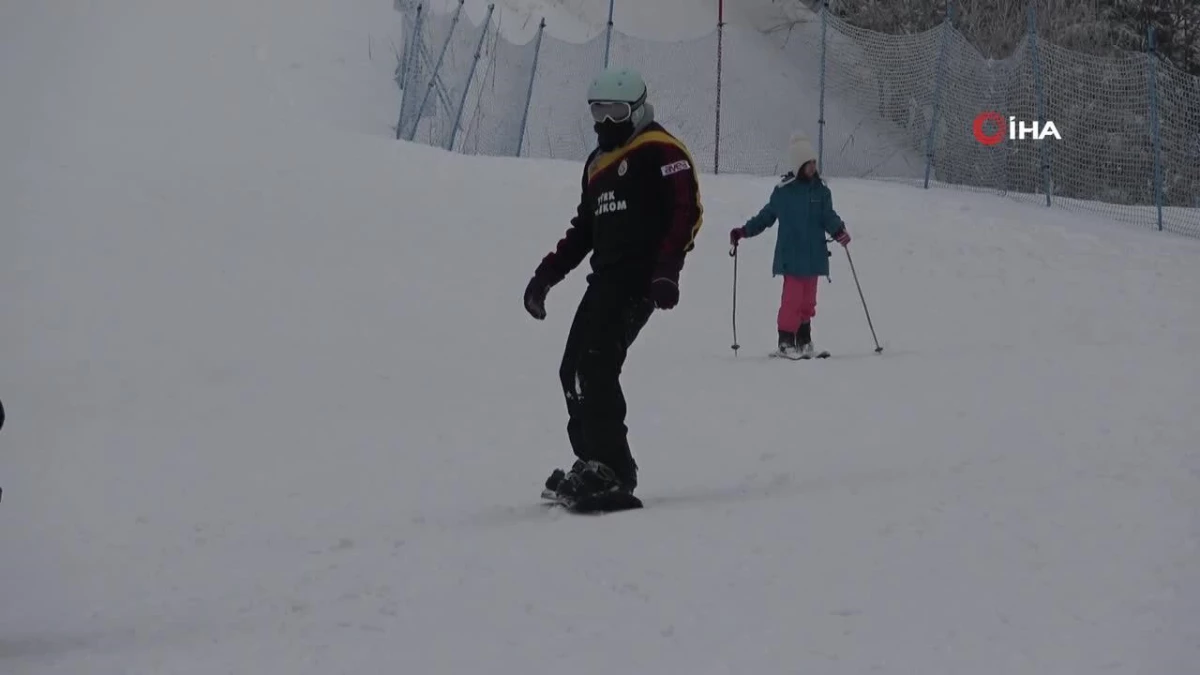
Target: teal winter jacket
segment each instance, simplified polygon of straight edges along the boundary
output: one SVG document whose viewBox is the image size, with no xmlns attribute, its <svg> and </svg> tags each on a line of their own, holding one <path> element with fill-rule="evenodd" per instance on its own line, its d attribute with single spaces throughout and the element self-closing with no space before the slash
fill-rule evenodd
<svg viewBox="0 0 1200 675">
<path fill-rule="evenodd" d="M 834 209 L 830 190 L 818 176 L 806 181 L 789 172 L 774 188 L 767 204 L 753 217 L 746 222 L 743 229 L 746 237 L 754 237 L 773 225 L 778 219 L 779 227 L 776 242 L 772 273 L 776 276 L 783 275 L 805 277 L 829 275 L 829 251 L 825 235 L 832 236 L 845 226 Z"/>
</svg>

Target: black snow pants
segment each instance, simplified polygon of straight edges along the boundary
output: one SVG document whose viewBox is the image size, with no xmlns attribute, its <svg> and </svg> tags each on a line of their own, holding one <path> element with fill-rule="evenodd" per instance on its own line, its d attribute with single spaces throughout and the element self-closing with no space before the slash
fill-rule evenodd
<svg viewBox="0 0 1200 675">
<path fill-rule="evenodd" d="M 619 379 L 629 348 L 653 312 L 653 304 L 648 300 L 612 284 L 592 283 L 588 287 L 577 309 L 567 340 L 560 369 L 560 377 L 569 416 L 567 431 L 575 455 L 581 460 L 602 462 L 623 478 L 635 478 L 637 469 L 627 440 L 626 403 Z"/>
</svg>

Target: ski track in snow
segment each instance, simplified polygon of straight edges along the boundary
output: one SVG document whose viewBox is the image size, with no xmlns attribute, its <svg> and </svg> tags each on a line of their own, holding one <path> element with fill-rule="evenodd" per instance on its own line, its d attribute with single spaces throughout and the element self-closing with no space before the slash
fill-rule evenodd
<svg viewBox="0 0 1200 675">
<path fill-rule="evenodd" d="M 519 303 L 529 273 L 564 230 L 578 194 L 577 164 L 459 156 L 388 140 L 396 106 L 391 57 L 367 48 L 400 41 L 401 25 L 387 3 L 310 0 L 94 3 L 67 0 L 0 7 L 0 205 L 6 238 L 0 250 L 0 392 L 9 416 L 0 438 L 0 672 L 10 675 L 101 673 L 753 673 L 1053 675 L 1093 673 L 1181 675 L 1200 662 L 1200 531 L 1196 520 L 1200 389 L 1200 243 L 983 195 L 833 179 L 834 202 L 849 225 L 856 268 L 885 352 L 877 356 L 844 252 L 834 248 L 832 283 L 821 282 L 815 338 L 834 358 L 797 364 L 769 359 L 780 283 L 769 275 L 774 230 L 743 244 L 738 264 L 738 357 L 730 351 L 732 274 L 726 234 L 762 206 L 772 179 L 704 176 L 705 225 L 683 271 L 681 306 L 655 315 L 630 355 L 624 378 L 646 509 L 596 518 L 545 510 L 537 497 L 545 474 L 569 461 L 556 369 L 585 268 L 551 291 L 546 322 L 531 321 Z"/>
</svg>

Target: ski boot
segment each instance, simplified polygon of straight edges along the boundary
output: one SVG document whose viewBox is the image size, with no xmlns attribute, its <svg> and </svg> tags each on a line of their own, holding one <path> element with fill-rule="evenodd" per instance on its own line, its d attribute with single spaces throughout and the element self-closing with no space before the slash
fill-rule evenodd
<svg viewBox="0 0 1200 675">
<path fill-rule="evenodd" d="M 816 352 L 812 338 L 811 323 L 806 322 L 801 325 L 796 337 L 798 358 L 802 359 L 823 358 L 827 358 L 831 355 L 826 351 Z"/>
<path fill-rule="evenodd" d="M 799 358 L 799 352 L 797 344 L 797 334 L 781 330 L 778 333 L 778 345 L 776 355 L 782 357 L 792 359 Z"/>
<path fill-rule="evenodd" d="M 805 359 L 812 358 L 814 352 L 814 348 L 812 340 L 811 323 L 807 322 L 801 324 L 796 339 L 797 347 L 800 357 Z"/>
<path fill-rule="evenodd" d="M 797 334 L 785 331 L 779 331 L 778 349 L 773 355 L 794 360 L 802 358 L 802 352 L 797 340 Z"/>
</svg>

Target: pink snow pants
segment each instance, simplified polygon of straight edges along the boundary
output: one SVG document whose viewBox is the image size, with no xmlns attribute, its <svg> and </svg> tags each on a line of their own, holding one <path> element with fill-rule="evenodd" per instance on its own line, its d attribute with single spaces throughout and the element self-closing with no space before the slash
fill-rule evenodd
<svg viewBox="0 0 1200 675">
<path fill-rule="evenodd" d="M 816 300 L 819 277 L 798 277 L 785 275 L 783 285 L 781 302 L 778 314 L 778 330 L 793 333 L 799 330 L 801 324 L 810 321 L 816 314 Z"/>
</svg>

